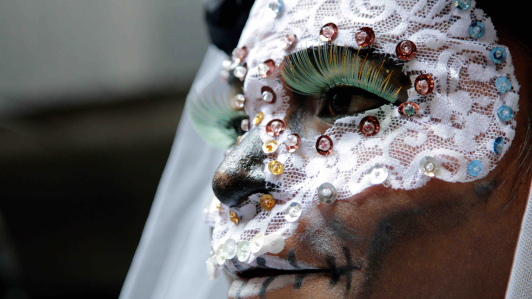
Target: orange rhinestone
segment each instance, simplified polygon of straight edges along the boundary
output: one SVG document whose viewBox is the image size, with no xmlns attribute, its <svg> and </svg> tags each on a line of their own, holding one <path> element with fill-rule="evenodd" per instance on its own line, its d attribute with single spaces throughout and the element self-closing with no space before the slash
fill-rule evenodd
<svg viewBox="0 0 532 299">
<path fill-rule="evenodd" d="M 231 222 L 232 222 L 236 225 L 238 225 L 239 221 L 238 217 L 237 216 L 235 212 L 234 214 L 234 212 L 230 210 L 229 213 L 229 217 Z"/>
<path fill-rule="evenodd" d="M 259 125 L 262 121 L 264 117 L 264 113 L 263 112 L 259 112 L 255 117 L 253 121 L 254 125 Z"/>
<path fill-rule="evenodd" d="M 275 200 L 272 195 L 267 194 L 265 194 L 261 196 L 260 200 L 260 204 L 263 209 L 269 211 L 275 206 Z"/>
</svg>

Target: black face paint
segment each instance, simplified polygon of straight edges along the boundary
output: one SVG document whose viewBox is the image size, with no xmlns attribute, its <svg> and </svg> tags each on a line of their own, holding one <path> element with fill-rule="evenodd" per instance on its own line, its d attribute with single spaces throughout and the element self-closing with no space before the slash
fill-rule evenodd
<svg viewBox="0 0 532 299">
<path fill-rule="evenodd" d="M 268 278 L 262 283 L 261 288 L 259 292 L 259 298 L 263 299 L 267 298 L 265 297 L 267 288 L 272 281 L 277 277 L 273 276 Z"/>
<path fill-rule="evenodd" d="M 287 253 L 287 259 L 291 266 L 292 266 L 297 269 L 299 269 L 300 268 L 297 262 L 297 260 L 294 252 L 291 248 Z"/>
</svg>

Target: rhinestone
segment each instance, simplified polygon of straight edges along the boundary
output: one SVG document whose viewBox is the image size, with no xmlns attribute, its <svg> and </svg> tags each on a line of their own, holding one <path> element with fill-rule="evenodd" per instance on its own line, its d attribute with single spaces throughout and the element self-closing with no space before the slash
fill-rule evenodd
<svg viewBox="0 0 532 299">
<path fill-rule="evenodd" d="M 422 158 L 420 162 L 420 169 L 423 173 L 424 174 L 430 177 L 434 177 L 439 171 L 441 166 L 439 161 L 434 158 L 430 156 L 425 156 L 427 157 Z"/>
<path fill-rule="evenodd" d="M 377 118 L 372 116 L 367 116 L 361 120 L 360 125 L 359 123 L 359 128 L 363 135 L 368 136 L 373 136 L 377 134 L 380 128 L 379 122 Z"/>
<path fill-rule="evenodd" d="M 327 182 L 320 185 L 317 190 L 318 198 L 322 203 L 329 204 L 333 203 L 337 198 L 337 192 L 335 186 L 330 183 Z"/>
<path fill-rule="evenodd" d="M 500 93 L 505 93 L 511 90 L 512 86 L 510 80 L 506 77 L 498 77 L 496 81 L 496 86 Z"/>
<path fill-rule="evenodd" d="M 230 210 L 229 213 L 228 211 L 230 221 L 234 223 L 236 225 L 238 225 L 239 221 L 238 216 L 234 212 Z"/>
<path fill-rule="evenodd" d="M 217 250 L 215 259 L 216 261 L 219 265 L 223 265 L 224 264 L 226 260 L 223 248 L 223 245 L 220 245 Z"/>
<path fill-rule="evenodd" d="M 287 137 L 287 139 L 285 142 L 286 148 L 288 152 L 293 152 L 297 150 L 300 145 L 301 139 L 299 135 L 300 134 L 294 133 Z"/>
<path fill-rule="evenodd" d="M 388 175 L 388 169 L 385 167 L 381 165 L 375 165 L 368 170 L 368 177 L 370 182 L 374 185 L 381 184 L 387 179 Z"/>
<path fill-rule="evenodd" d="M 289 205 L 285 210 L 285 219 L 289 222 L 293 222 L 297 220 L 298 220 L 302 213 L 302 207 L 299 203 L 295 202 L 293 202 L 289 204 Z"/>
<path fill-rule="evenodd" d="M 284 171 L 284 166 L 280 162 L 273 160 L 269 162 L 268 167 L 269 171 L 273 174 L 275 175 L 279 175 L 283 173 Z"/>
<path fill-rule="evenodd" d="M 398 108 L 398 111 L 401 115 L 406 116 L 413 116 L 417 114 L 419 110 L 419 106 L 415 103 L 411 102 L 404 102 L 406 103 L 402 103 Z"/>
<path fill-rule="evenodd" d="M 261 89 L 261 94 L 262 100 L 271 104 L 275 103 L 276 99 L 276 95 L 272 88 L 271 88 L 268 86 L 263 86 Z"/>
<path fill-rule="evenodd" d="M 237 248 L 237 254 L 236 252 L 237 257 L 240 262 L 245 262 L 249 257 L 251 252 L 250 251 L 250 244 L 248 241 L 242 240 L 244 241 L 240 241 Z"/>
<path fill-rule="evenodd" d="M 321 135 L 317 140 L 316 145 L 316 149 L 318 153 L 325 156 L 330 154 L 333 148 L 333 143 L 330 137 L 325 135 Z"/>
<path fill-rule="evenodd" d="M 337 26 L 333 23 L 328 23 L 321 28 L 320 32 L 320 36 L 319 36 L 321 41 L 328 42 L 332 40 L 337 36 L 338 30 Z"/>
<path fill-rule="evenodd" d="M 501 154 L 504 148 L 504 139 L 501 137 L 497 137 L 494 142 L 494 146 L 493 149 L 496 154 Z"/>
<path fill-rule="evenodd" d="M 214 263 L 212 258 L 209 258 L 206 262 L 206 270 L 209 280 L 213 281 L 219 276 L 219 272 L 218 269 Z"/>
<path fill-rule="evenodd" d="M 221 202 L 220 204 L 219 202 L 216 206 L 217 211 L 218 210 L 221 210 L 222 206 Z"/>
<path fill-rule="evenodd" d="M 369 27 L 362 27 L 355 35 L 355 39 L 358 45 L 362 47 L 366 47 L 371 45 L 373 43 L 375 36 L 374 31 Z"/>
<path fill-rule="evenodd" d="M 232 60 L 237 63 L 241 63 L 245 58 L 247 55 L 247 48 L 245 47 L 241 47 L 243 48 L 235 48 L 232 52 Z M 236 77 L 236 74 L 235 75 Z"/>
<path fill-rule="evenodd" d="M 243 119 L 241 122 L 241 127 L 242 131 L 246 132 L 249 131 L 250 126 L 249 119 Z"/>
<path fill-rule="evenodd" d="M 274 72 L 275 68 L 275 62 L 271 59 L 269 59 L 264 62 L 259 64 L 258 67 L 258 71 L 260 76 L 264 78 L 265 78 L 269 76 Z"/>
<path fill-rule="evenodd" d="M 507 57 L 507 54 L 505 49 L 501 47 L 496 47 L 492 49 L 490 53 L 490 59 L 495 63 L 501 63 L 505 61 Z"/>
<path fill-rule="evenodd" d="M 430 75 L 426 74 L 422 74 L 417 77 L 414 83 L 415 88 L 418 93 L 422 95 L 426 95 L 431 93 L 433 91 L 434 85 L 434 81 L 432 77 Z"/>
<path fill-rule="evenodd" d="M 241 80 L 243 80 L 246 75 L 247 71 L 247 69 L 243 66 L 237 66 L 234 70 L 234 76 L 240 79 Z"/>
<path fill-rule="evenodd" d="M 263 144 L 262 149 L 265 153 L 272 153 L 276 151 L 278 147 L 278 145 L 277 141 L 273 140 L 268 140 L 270 141 L 267 141 Z"/>
<path fill-rule="evenodd" d="M 283 6 L 283 1 L 281 0 L 272 0 L 274 1 L 270 1 L 270 4 L 269 2 L 268 7 L 273 14 L 275 18 L 276 17 L 277 17 L 281 10 Z"/>
<path fill-rule="evenodd" d="M 263 233 L 259 233 L 251 240 L 250 245 L 250 251 L 255 254 L 259 253 L 263 247 L 264 243 L 265 237 Z"/>
<path fill-rule="evenodd" d="M 266 236 L 264 242 L 264 246 L 267 252 L 271 253 L 276 254 L 280 253 L 283 249 L 285 245 L 285 241 L 283 237 L 281 235 L 277 234 L 271 234 Z"/>
<path fill-rule="evenodd" d="M 271 120 L 266 126 L 266 131 L 268 135 L 273 136 L 279 136 L 285 129 L 285 124 L 282 120 L 278 119 L 273 119 L 275 120 Z"/>
<path fill-rule="evenodd" d="M 268 211 L 272 210 L 275 205 L 275 200 L 272 195 L 267 194 L 265 194 L 261 196 L 260 200 L 260 204 L 263 209 Z"/>
<path fill-rule="evenodd" d="M 227 82 L 228 78 L 229 78 L 230 74 L 228 71 L 224 70 L 223 69 L 220 73 L 221 81 L 223 82 Z"/>
<path fill-rule="evenodd" d="M 485 33 L 485 27 L 483 23 L 479 22 L 474 22 L 470 25 L 469 30 L 469 35 L 473 38 L 477 39 L 482 37 Z"/>
<path fill-rule="evenodd" d="M 255 117 L 253 121 L 254 126 L 255 125 L 259 125 L 262 121 L 264 117 L 264 113 L 263 112 L 259 112 Z"/>
<path fill-rule="evenodd" d="M 466 10 L 470 7 L 471 3 L 471 1 L 469 0 L 453 0 L 453 5 L 459 9 L 462 10 Z"/>
<path fill-rule="evenodd" d="M 294 34 L 288 34 L 284 37 L 284 41 L 285 45 L 283 48 L 284 50 L 288 50 L 296 41 L 297 40 L 297 36 Z"/>
<path fill-rule="evenodd" d="M 235 108 L 236 106 L 237 110 L 240 110 L 244 108 L 245 102 L 246 99 L 245 99 L 244 95 L 240 94 L 237 94 L 235 97 Z"/>
<path fill-rule="evenodd" d="M 504 106 L 499 107 L 499 108 L 497 111 L 497 115 L 501 121 L 508 121 L 512 119 L 514 116 L 514 114 L 513 109 L 508 106 L 502 105 Z"/>
<path fill-rule="evenodd" d="M 407 61 L 413 58 L 417 52 L 417 48 L 415 44 L 411 41 L 407 40 L 404 40 L 397 44 L 396 49 L 396 53 L 399 59 Z"/>
<path fill-rule="evenodd" d="M 471 176 L 475 177 L 481 174 L 483 169 L 483 166 L 481 161 L 477 160 L 473 160 L 468 166 L 468 172 Z"/>
<path fill-rule="evenodd" d="M 230 238 L 228 239 L 227 239 L 223 246 L 223 251 L 226 259 L 231 259 L 236 256 L 237 244 L 235 240 L 231 238 Z"/>
<path fill-rule="evenodd" d="M 233 63 L 234 62 L 230 60 L 226 60 L 222 62 L 222 66 L 224 70 L 229 71 L 233 69 L 234 68 Z"/>
</svg>

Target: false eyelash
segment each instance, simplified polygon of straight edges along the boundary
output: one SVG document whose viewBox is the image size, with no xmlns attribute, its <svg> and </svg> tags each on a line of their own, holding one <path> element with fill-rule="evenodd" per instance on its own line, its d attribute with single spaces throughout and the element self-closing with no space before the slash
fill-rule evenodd
<svg viewBox="0 0 532 299">
<path fill-rule="evenodd" d="M 289 88 L 294 91 L 306 95 L 323 94 L 328 90 L 337 86 L 352 86 L 361 88 L 378 96 L 392 103 L 396 101 L 401 87 L 398 88 L 389 83 L 393 70 L 386 77 L 381 71 L 385 61 L 380 65 L 367 62 L 368 55 L 364 57 L 359 56 L 360 48 L 357 52 L 347 47 L 340 47 L 330 44 L 326 44 L 313 49 L 301 50 L 290 55 L 285 63 L 282 71 L 282 75 Z M 313 53 L 314 62 L 310 59 L 309 50 Z"/>
<path fill-rule="evenodd" d="M 237 131 L 242 119 L 247 117 L 243 112 L 235 111 L 231 106 L 225 93 L 220 92 L 218 93 L 213 92 L 209 97 L 205 95 L 201 96 L 197 95 L 192 89 L 187 98 L 187 103 L 185 109 L 189 114 L 196 132 L 211 146 L 217 148 L 227 148 L 235 144 L 237 139 L 240 134 Z"/>
</svg>

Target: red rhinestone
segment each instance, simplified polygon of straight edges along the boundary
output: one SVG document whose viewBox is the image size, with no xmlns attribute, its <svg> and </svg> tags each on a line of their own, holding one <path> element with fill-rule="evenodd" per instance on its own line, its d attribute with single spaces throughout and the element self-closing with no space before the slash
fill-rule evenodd
<svg viewBox="0 0 532 299">
<path fill-rule="evenodd" d="M 317 140 L 316 145 L 316 149 L 318 153 L 324 156 L 326 156 L 330 154 L 333 148 L 333 143 L 330 137 L 325 135 L 321 135 Z"/>
<path fill-rule="evenodd" d="M 280 135 L 285 129 L 285 124 L 282 120 L 278 119 L 273 119 L 275 120 L 272 120 L 267 124 L 266 129 L 267 134 L 274 137 Z"/>
<path fill-rule="evenodd" d="M 338 27 L 333 23 L 328 23 L 321 28 L 320 33 L 320 40 L 326 42 L 328 42 L 334 39 L 337 35 L 338 31 Z"/>
<path fill-rule="evenodd" d="M 375 37 L 374 31 L 369 27 L 362 27 L 355 35 L 355 39 L 358 45 L 362 47 L 366 47 L 371 45 L 374 41 Z"/>
<path fill-rule="evenodd" d="M 426 95 L 431 93 L 433 91 L 434 85 L 434 81 L 432 77 L 430 75 L 426 74 L 422 74 L 417 77 L 414 83 L 415 88 L 418 93 L 422 95 Z"/>
<path fill-rule="evenodd" d="M 286 142 L 285 141 L 287 151 L 289 152 L 293 152 L 297 150 L 300 145 L 301 141 L 300 135 L 296 133 L 291 134 L 293 135 L 288 136 L 288 138 Z"/>
<path fill-rule="evenodd" d="M 404 102 L 406 103 L 402 103 L 398 108 L 398 111 L 401 115 L 406 116 L 412 116 L 418 114 L 419 108 L 419 107 L 416 103 L 410 102 Z"/>
<path fill-rule="evenodd" d="M 399 59 L 407 61 L 413 58 L 417 52 L 417 48 L 415 44 L 411 41 L 407 40 L 404 40 L 397 44 L 396 49 L 396 53 Z"/>
<path fill-rule="evenodd" d="M 276 102 L 276 95 L 272 88 L 271 88 L 268 86 L 263 86 L 261 89 L 261 97 L 263 97 L 264 91 L 269 92 L 273 95 L 273 99 L 267 103 L 272 104 Z"/>
<path fill-rule="evenodd" d="M 366 136 L 372 136 L 377 134 L 379 130 L 380 126 L 379 122 L 377 118 L 373 116 L 367 116 L 361 120 L 360 125 L 359 123 L 359 128 L 362 134 Z"/>
</svg>

